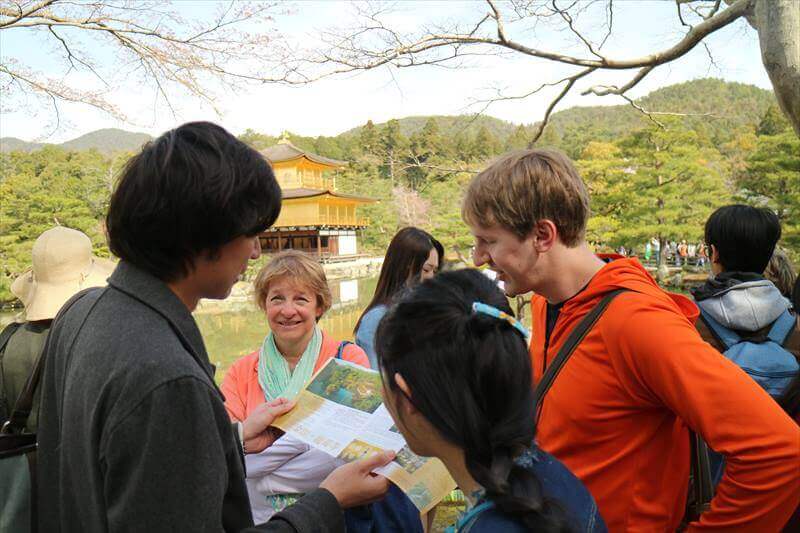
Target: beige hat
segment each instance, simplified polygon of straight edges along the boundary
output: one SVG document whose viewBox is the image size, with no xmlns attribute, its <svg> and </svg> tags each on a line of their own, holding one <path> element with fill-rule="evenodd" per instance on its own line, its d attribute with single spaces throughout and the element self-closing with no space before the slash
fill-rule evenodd
<svg viewBox="0 0 800 533">
<path fill-rule="evenodd" d="M 115 266 L 113 262 L 93 256 L 91 241 L 83 232 L 59 226 L 43 232 L 37 239 L 32 250 L 33 268 L 19 276 L 11 286 L 12 293 L 20 299 L 25 307 L 25 318 L 29 321 L 52 319 L 67 300 L 82 289 L 97 286 L 104 286 Z"/>
</svg>

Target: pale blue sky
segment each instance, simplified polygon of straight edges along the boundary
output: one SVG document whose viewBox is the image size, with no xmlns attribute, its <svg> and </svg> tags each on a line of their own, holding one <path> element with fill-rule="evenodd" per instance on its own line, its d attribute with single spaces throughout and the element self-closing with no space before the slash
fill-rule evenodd
<svg viewBox="0 0 800 533">
<path fill-rule="evenodd" d="M 132 84 L 115 91 L 113 99 L 133 121 L 125 124 L 85 105 L 61 104 L 61 128 L 45 141 L 60 142 L 102 127 L 115 127 L 156 134 L 188 120 L 214 120 L 237 134 L 248 128 L 275 135 L 286 129 L 305 135 L 334 135 L 370 120 L 377 122 L 411 115 L 458 114 L 477 110 L 473 102 L 501 88 L 520 94 L 546 81 L 558 80 L 571 70 L 562 66 L 517 55 L 473 59 L 455 71 L 431 67 L 380 70 L 335 78 L 301 87 L 262 85 L 250 87 L 236 95 L 221 94 L 217 100 L 222 115 L 192 99 L 178 96 L 173 99 L 179 113 L 174 117 L 164 105 L 154 106 L 153 94 Z M 701 45 L 684 57 L 658 69 L 630 93 L 638 97 L 660 87 L 708 76 L 771 88 L 761 62 L 756 33 L 742 19 L 706 39 L 716 64 L 712 65 Z M 662 49 L 677 41 L 684 32 L 677 20 L 673 0 L 655 1 L 615 1 L 615 34 L 602 50 L 615 57 L 634 57 Z M 275 17 L 275 26 L 287 39 L 309 46 L 316 41 L 320 29 L 347 22 L 353 8 L 347 2 L 296 2 L 280 6 L 286 12 Z M 483 2 L 396 2 L 392 24 L 414 32 L 425 22 L 477 21 L 487 9 Z M 55 78 L 64 74 L 63 63 L 57 50 L 28 30 L 2 31 L 0 49 L 4 61 L 12 57 Z M 33 105 L 0 115 L 0 134 L 29 140 L 41 138 L 53 120 L 48 111 Z M 550 100 L 559 88 L 521 101 L 497 103 L 486 114 L 516 123 L 531 123 L 541 119 Z M 506 28 L 517 39 L 537 47 L 562 51 L 571 49 L 570 34 L 554 31 L 542 25 L 534 28 L 517 23 Z M 579 105 L 608 105 L 622 103 L 615 97 L 581 97 L 578 93 L 589 84 L 624 83 L 633 72 L 610 72 L 595 76 L 590 83 L 577 87 L 558 109 Z M 601 11 L 590 11 L 582 22 L 600 34 L 605 19 Z M 191 15 L 211 8 L 212 2 L 181 2 L 178 7 Z M 89 74 L 69 75 L 80 83 L 93 83 Z M 101 60 L 113 66 L 114 54 L 101 51 Z"/>
</svg>

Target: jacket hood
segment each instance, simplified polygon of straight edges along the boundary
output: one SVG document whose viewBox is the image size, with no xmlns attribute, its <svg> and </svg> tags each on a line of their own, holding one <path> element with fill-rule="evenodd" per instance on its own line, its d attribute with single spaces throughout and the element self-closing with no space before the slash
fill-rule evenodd
<svg viewBox="0 0 800 533">
<path fill-rule="evenodd" d="M 605 260 L 610 260 L 592 279 L 584 290 L 565 303 L 562 312 L 568 312 L 572 309 L 593 306 L 604 294 L 616 289 L 624 288 L 660 299 L 673 304 L 693 325 L 699 315 L 699 310 L 691 299 L 683 295 L 665 292 L 637 259 L 629 258 L 613 254 L 606 254 L 598 256 Z"/>
<path fill-rule="evenodd" d="M 698 301 L 697 305 L 723 326 L 736 331 L 756 332 L 762 329 L 775 321 L 783 312 L 791 307 L 790 303 L 770 280 L 763 279 L 751 281 L 744 281 L 733 285 L 717 292 L 713 296 Z"/>
</svg>

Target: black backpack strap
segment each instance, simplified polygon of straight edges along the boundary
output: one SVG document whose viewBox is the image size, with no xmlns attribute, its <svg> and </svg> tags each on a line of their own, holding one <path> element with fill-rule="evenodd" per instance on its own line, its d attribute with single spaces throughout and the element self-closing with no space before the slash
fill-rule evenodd
<svg viewBox="0 0 800 533">
<path fill-rule="evenodd" d="M 689 434 L 691 451 L 690 474 L 690 489 L 680 530 L 686 529 L 689 523 L 698 520 L 701 514 L 710 509 L 714 492 L 714 488 L 710 464 L 708 447 L 704 440 L 694 431 L 690 429 Z"/>
<path fill-rule="evenodd" d="M 12 322 L 5 327 L 0 334 L 0 352 L 4 352 L 6 346 L 8 342 L 11 337 L 22 324 L 18 322 Z"/>
<path fill-rule="evenodd" d="M 9 418 L 2 428 L 2 433 L 21 433 L 25 427 L 32 408 L 36 388 L 38 385 L 44 364 L 44 348 L 37 357 L 34 367 L 26 382 L 25 386 L 16 402 Z"/>
<path fill-rule="evenodd" d="M 12 322 L 5 327 L 0 334 L 0 423 L 5 421 L 9 414 L 8 398 L 6 398 L 3 359 L 6 346 L 12 336 L 22 324 L 17 322 Z"/>
<path fill-rule="evenodd" d="M 612 291 L 606 294 L 600 301 L 581 321 L 572 331 L 552 361 L 548 366 L 541 379 L 534 390 L 534 395 L 537 424 L 542 404 L 545 396 L 568 359 L 602 315 L 612 300 L 620 294 L 630 290 L 625 288 Z"/>
</svg>

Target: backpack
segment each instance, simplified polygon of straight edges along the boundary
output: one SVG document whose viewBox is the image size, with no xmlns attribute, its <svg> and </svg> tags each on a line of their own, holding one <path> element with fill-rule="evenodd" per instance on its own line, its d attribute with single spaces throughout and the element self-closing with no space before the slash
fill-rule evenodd
<svg viewBox="0 0 800 533">
<path fill-rule="evenodd" d="M 723 355 L 741 368 L 773 398 L 778 402 L 790 384 L 800 371 L 800 364 L 793 354 L 783 347 L 793 331 L 796 323 L 795 315 L 786 310 L 773 322 L 767 334 L 754 337 L 742 337 L 736 332 L 723 326 L 700 307 L 701 318 L 721 347 Z M 711 480 L 714 487 L 720 482 L 725 470 L 724 456 L 708 448 L 708 458 Z"/>
<path fill-rule="evenodd" d="M 784 348 L 784 344 L 794 329 L 796 322 L 795 316 L 786 309 L 773 323 L 767 334 L 757 337 L 743 337 L 736 332 L 723 326 L 701 308 L 701 318 L 722 348 L 723 355 L 741 368 L 768 393 L 778 401 L 793 379 L 800 371 L 800 365 L 794 355 Z"/>
</svg>

